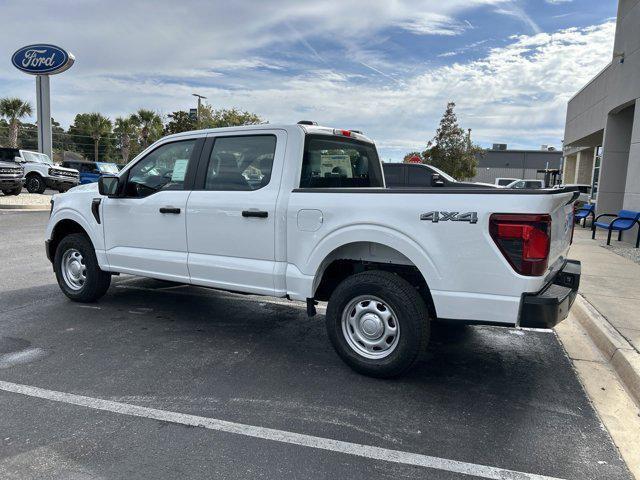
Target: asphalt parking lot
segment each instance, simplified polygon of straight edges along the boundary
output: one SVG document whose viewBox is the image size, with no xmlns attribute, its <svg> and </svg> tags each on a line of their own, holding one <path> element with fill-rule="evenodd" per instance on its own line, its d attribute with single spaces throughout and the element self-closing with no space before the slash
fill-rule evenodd
<svg viewBox="0 0 640 480">
<path fill-rule="evenodd" d="M 59 290 L 43 247 L 46 213 L 0 211 L 0 478 L 128 478 L 341 478 L 422 478 L 437 479 L 502 478 L 626 479 L 631 478 L 612 441 L 588 401 L 559 342 L 552 332 L 520 331 L 488 327 L 440 328 L 434 330 L 427 361 L 407 376 L 396 380 L 376 380 L 353 373 L 334 353 L 325 334 L 322 315 L 308 320 L 302 305 L 124 276 L 116 277 L 108 294 L 98 304 L 72 304 Z"/>
</svg>

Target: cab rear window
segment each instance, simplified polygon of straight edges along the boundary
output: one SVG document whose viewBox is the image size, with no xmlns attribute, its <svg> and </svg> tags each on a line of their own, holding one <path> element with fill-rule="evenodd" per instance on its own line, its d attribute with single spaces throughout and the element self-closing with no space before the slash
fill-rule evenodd
<svg viewBox="0 0 640 480">
<path fill-rule="evenodd" d="M 372 144 L 348 138 L 309 135 L 306 139 L 300 184 L 300 188 L 337 188 L 382 187 L 384 182 L 376 149 Z"/>
</svg>

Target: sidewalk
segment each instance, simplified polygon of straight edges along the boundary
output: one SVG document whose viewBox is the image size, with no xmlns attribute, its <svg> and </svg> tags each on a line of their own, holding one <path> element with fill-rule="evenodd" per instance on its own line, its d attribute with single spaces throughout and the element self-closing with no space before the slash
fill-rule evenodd
<svg viewBox="0 0 640 480">
<path fill-rule="evenodd" d="M 640 434 L 640 318 L 640 265 L 632 260 L 640 258 L 636 250 L 621 242 L 611 241 L 611 247 L 606 247 L 606 232 L 597 232 L 595 241 L 591 239 L 591 230 L 576 225 L 569 257 L 581 261 L 582 271 L 579 294 L 566 320 L 556 326 L 556 332 L 574 366 L 584 388 L 601 419 L 635 478 L 640 480 L 640 450 L 637 445 Z M 614 249 L 622 253 L 624 257 L 613 251 Z"/>
<path fill-rule="evenodd" d="M 49 190 L 43 194 L 31 194 L 23 190 L 23 192 L 16 196 L 11 195 L 7 196 L 0 193 L 0 209 L 17 210 L 40 210 L 45 211 L 50 209 L 51 194 Z"/>
<path fill-rule="evenodd" d="M 640 265 L 627 258 L 625 258 L 602 246 L 606 244 L 606 231 L 601 230 L 596 233 L 596 240 L 591 240 L 591 231 L 588 226 L 585 230 L 581 226 L 576 225 L 573 243 L 571 247 L 569 257 L 582 261 L 582 272 L 579 293 L 634 347 L 636 351 L 640 351 Z M 628 245 L 613 239 L 610 244 L 615 247 Z"/>
</svg>

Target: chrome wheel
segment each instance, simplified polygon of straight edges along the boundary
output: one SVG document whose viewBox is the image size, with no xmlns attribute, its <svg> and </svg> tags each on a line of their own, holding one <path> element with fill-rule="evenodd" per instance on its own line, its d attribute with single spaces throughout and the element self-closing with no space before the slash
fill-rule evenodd
<svg viewBox="0 0 640 480">
<path fill-rule="evenodd" d="M 378 297 L 368 295 L 357 297 L 347 304 L 342 314 L 342 330 L 344 337 L 351 349 L 363 357 L 371 359 L 379 359 L 387 357 L 395 350 L 399 339 L 399 324 L 396 316 L 391 307 Z"/>
<path fill-rule="evenodd" d="M 86 281 L 86 266 L 82 254 L 76 249 L 71 249 L 65 251 L 61 261 L 61 272 L 66 285 L 73 290 L 80 290 L 84 285 Z"/>
</svg>

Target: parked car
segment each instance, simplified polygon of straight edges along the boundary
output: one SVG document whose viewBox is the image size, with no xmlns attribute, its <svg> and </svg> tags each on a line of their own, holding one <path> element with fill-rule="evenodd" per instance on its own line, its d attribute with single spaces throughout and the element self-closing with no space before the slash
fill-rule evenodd
<svg viewBox="0 0 640 480">
<path fill-rule="evenodd" d="M 383 163 L 383 169 L 385 180 L 386 188 L 406 188 L 445 187 L 449 187 L 453 188 L 458 187 L 493 187 L 493 185 L 487 184 L 467 182 L 460 182 L 439 169 L 431 165 L 412 163 Z"/>
<path fill-rule="evenodd" d="M 4 195 L 18 195 L 21 193 L 24 183 L 24 170 L 21 165 L 16 165 L 14 159 L 16 155 L 17 149 L 7 148 L 0 148 L 0 189 Z"/>
<path fill-rule="evenodd" d="M 494 183 L 496 186 L 505 187 L 510 184 L 516 181 L 520 180 L 521 179 L 500 177 L 501 178 L 496 178 Z"/>
<path fill-rule="evenodd" d="M 24 185 L 29 193 L 42 193 L 48 188 L 59 191 L 61 193 L 79 184 L 79 172 L 74 169 L 65 168 L 54 164 L 50 158 L 45 154 L 27 150 L 8 148 L 0 148 L 0 154 L 14 165 L 20 164 L 24 172 Z"/>
<path fill-rule="evenodd" d="M 504 188 L 515 189 L 541 189 L 545 188 L 544 180 L 530 179 L 525 179 L 523 180 L 518 180 L 509 184 Z"/>
<path fill-rule="evenodd" d="M 373 141 L 358 132 L 306 124 L 288 125 L 255 125 L 180 133 L 159 140 L 115 175 L 103 175 L 96 184 L 81 185 L 65 195 L 54 195 L 51 214 L 46 231 L 46 250 L 62 292 L 73 301 L 92 302 L 106 294 L 113 274 L 124 273 L 219 289 L 306 301 L 308 315 L 314 315 L 316 301 L 328 301 L 325 319 L 329 338 L 340 357 L 357 372 L 380 377 L 397 376 L 412 366 L 421 356 L 428 342 L 431 320 L 549 328 L 566 317 L 577 293 L 581 264 L 567 259 L 573 224 L 573 199 L 578 192 L 464 187 L 411 190 L 385 188 L 382 167 Z M 246 180 L 247 171 L 257 180 Z"/>
<path fill-rule="evenodd" d="M 84 184 L 96 182 L 101 175 L 106 174 L 117 174 L 119 171 L 118 167 L 115 163 L 105 162 L 97 162 L 82 160 L 66 160 L 61 163 L 63 167 L 74 169 L 79 171 L 80 184 Z"/>
</svg>

